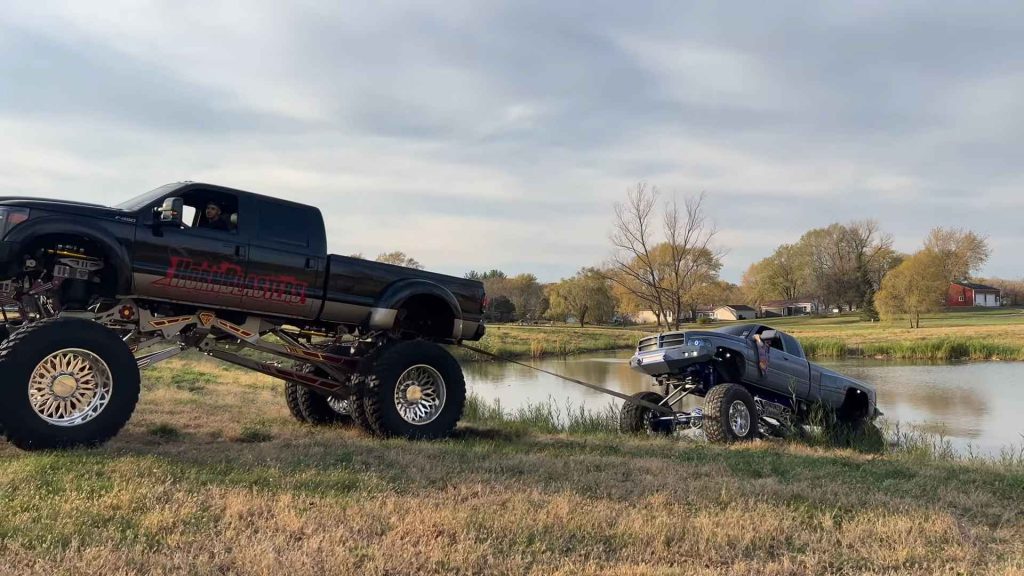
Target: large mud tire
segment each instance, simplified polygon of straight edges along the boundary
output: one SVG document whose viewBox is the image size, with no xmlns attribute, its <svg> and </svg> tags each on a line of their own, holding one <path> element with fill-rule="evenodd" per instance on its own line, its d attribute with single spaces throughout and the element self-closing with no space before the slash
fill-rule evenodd
<svg viewBox="0 0 1024 576">
<path fill-rule="evenodd" d="M 24 450 L 33 450 L 100 445 L 116 435 L 130 419 L 138 400 L 140 389 L 140 377 L 136 362 L 128 346 L 112 331 L 91 321 L 73 318 L 58 318 L 39 321 L 19 329 L 0 345 L 0 428 L 10 443 Z M 61 405 L 72 407 L 59 411 L 48 410 L 47 399 L 69 398 L 75 400 Z M 30 381 L 35 383 L 35 405 L 30 397 Z"/>
<path fill-rule="evenodd" d="M 333 405 L 330 398 L 296 382 L 286 381 L 284 390 L 286 403 L 291 414 L 297 421 L 314 425 L 335 425 L 350 424 L 353 420 L 349 412 L 337 410 Z M 307 373 L 313 372 L 315 369 L 310 364 L 298 364 L 293 368 L 297 371 Z"/>
<path fill-rule="evenodd" d="M 287 408 L 292 417 L 297 421 L 301 423 L 309 423 L 309 422 L 302 410 L 299 395 L 300 391 L 303 387 L 291 381 L 286 381 L 284 388 L 284 396 Z"/>
<path fill-rule="evenodd" d="M 721 384 L 712 388 L 705 397 L 702 425 L 705 435 L 709 442 L 718 443 L 728 443 L 753 440 L 758 434 L 758 415 L 753 397 L 745 387 L 735 384 Z"/>
<path fill-rule="evenodd" d="M 656 423 L 652 421 L 653 414 L 651 409 L 631 402 L 624 402 L 619 414 L 619 429 L 622 434 L 630 434 L 669 435 L 674 431 L 671 424 Z M 660 404 L 666 397 L 656 392 L 646 391 L 633 394 L 633 398 L 655 404 Z"/>
<path fill-rule="evenodd" d="M 322 426 L 348 424 L 352 422 L 352 417 L 346 411 L 338 411 L 331 404 L 330 398 L 294 382 L 285 382 L 285 399 L 290 413 L 299 422 Z"/>
<path fill-rule="evenodd" d="M 367 364 L 362 373 L 363 403 L 368 426 L 373 433 L 382 437 L 402 437 L 410 439 L 432 439 L 448 437 L 454 430 L 463 412 L 466 395 L 465 381 L 461 368 L 455 358 L 439 345 L 420 340 L 395 342 L 384 348 Z M 432 402 L 422 418 L 410 414 Z M 406 407 L 405 402 L 412 402 L 413 408 Z"/>
<path fill-rule="evenodd" d="M 359 428 L 364 431 L 371 434 L 375 433 L 367 414 L 365 404 L 365 393 L 362 387 L 357 385 L 356 391 L 350 396 L 349 400 L 350 412 L 353 423 Z"/>
</svg>

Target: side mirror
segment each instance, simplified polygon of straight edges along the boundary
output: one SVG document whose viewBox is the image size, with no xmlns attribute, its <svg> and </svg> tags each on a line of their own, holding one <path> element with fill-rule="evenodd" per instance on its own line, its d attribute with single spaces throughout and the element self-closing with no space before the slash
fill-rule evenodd
<svg viewBox="0 0 1024 576">
<path fill-rule="evenodd" d="M 768 343 L 774 340 L 778 337 L 777 331 L 773 329 L 768 329 L 770 330 L 765 330 L 760 334 L 760 338 L 762 342 Z"/>
<path fill-rule="evenodd" d="M 173 197 L 165 199 L 161 207 L 156 210 L 159 215 L 159 222 L 169 224 L 180 226 L 183 224 L 183 200 L 179 197 Z"/>
</svg>

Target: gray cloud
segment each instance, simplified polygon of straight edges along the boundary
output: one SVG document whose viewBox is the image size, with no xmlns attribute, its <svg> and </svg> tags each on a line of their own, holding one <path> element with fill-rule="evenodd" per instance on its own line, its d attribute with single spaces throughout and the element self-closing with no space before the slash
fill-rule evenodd
<svg viewBox="0 0 1024 576">
<path fill-rule="evenodd" d="M 315 203 L 326 213 L 334 250 L 346 253 L 405 249 L 433 268 L 459 274 L 472 267 L 532 271 L 549 281 L 607 258 L 612 205 L 633 182 L 646 179 L 668 193 L 706 192 L 728 254 L 724 275 L 736 281 L 749 263 L 812 227 L 859 218 L 876 218 L 904 250 L 913 250 L 932 226 L 967 226 L 989 235 L 996 250 L 986 274 L 1021 276 L 1015 253 L 1021 246 L 1019 167 L 1024 133 L 1024 15 L 1019 3 L 871 3 L 754 5 L 588 2 L 451 2 L 443 6 L 250 3 L 243 13 L 218 2 L 199 9 L 169 3 L 119 7 L 70 3 L 49 6 L 14 3 L 0 19 L 0 185 L 11 192 L 114 200 L 173 179 L 208 180 Z"/>
</svg>

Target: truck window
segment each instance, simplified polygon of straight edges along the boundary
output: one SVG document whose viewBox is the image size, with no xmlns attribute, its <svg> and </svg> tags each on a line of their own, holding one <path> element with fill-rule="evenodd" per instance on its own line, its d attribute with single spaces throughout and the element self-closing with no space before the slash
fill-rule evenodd
<svg viewBox="0 0 1024 576">
<path fill-rule="evenodd" d="M 278 243 L 283 243 L 298 247 L 309 247 L 309 232 L 316 227 L 317 223 L 312 220 L 310 215 L 311 211 L 304 207 L 267 201 L 262 201 L 260 205 L 260 224 L 258 230 L 258 237 L 262 240 Z"/>
<path fill-rule="evenodd" d="M 233 233 L 237 231 L 238 217 L 238 199 L 236 195 L 214 191 L 198 189 L 189 191 L 182 194 L 183 204 L 183 223 L 186 227 L 212 230 Z"/>
<path fill-rule="evenodd" d="M 800 358 L 804 358 L 804 353 L 798 341 L 793 337 L 782 332 L 782 339 L 787 353 Z"/>
</svg>

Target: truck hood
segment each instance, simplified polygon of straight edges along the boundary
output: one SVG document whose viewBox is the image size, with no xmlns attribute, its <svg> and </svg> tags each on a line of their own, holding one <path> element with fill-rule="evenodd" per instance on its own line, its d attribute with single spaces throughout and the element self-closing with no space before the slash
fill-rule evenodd
<svg viewBox="0 0 1024 576">
<path fill-rule="evenodd" d="M 12 206 L 43 210 L 51 212 L 71 213 L 80 216 L 109 217 L 127 214 L 122 210 L 91 203 L 31 197 L 21 197 L 12 196 L 8 197 L 0 197 L 0 206 Z"/>
</svg>

